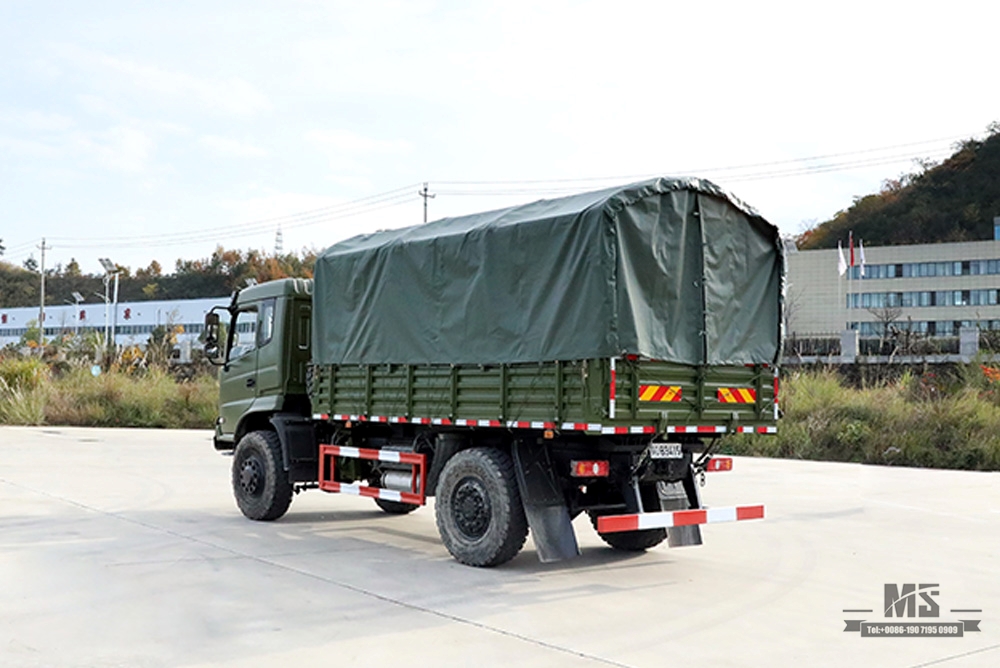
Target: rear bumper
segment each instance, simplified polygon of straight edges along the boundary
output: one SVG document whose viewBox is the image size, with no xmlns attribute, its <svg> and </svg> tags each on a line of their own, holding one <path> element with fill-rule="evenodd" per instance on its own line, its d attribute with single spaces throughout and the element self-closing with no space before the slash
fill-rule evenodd
<svg viewBox="0 0 1000 668">
<path fill-rule="evenodd" d="M 757 519 L 764 519 L 764 505 L 730 507 L 711 508 L 605 516 L 598 518 L 597 529 L 599 533 L 610 533 L 651 529 L 676 527 Z"/>
</svg>

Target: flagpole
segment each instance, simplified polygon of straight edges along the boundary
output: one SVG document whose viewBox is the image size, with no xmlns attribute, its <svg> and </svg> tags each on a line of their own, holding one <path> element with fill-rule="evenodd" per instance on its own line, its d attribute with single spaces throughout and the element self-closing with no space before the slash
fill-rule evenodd
<svg viewBox="0 0 1000 668">
<path fill-rule="evenodd" d="M 842 275 L 838 274 L 838 306 L 836 312 L 842 315 L 838 316 L 839 317 L 844 316 L 845 310 L 845 303 L 843 295 Z M 843 328 L 839 325 L 845 321 L 840 321 L 838 324 L 838 337 Z"/>
<path fill-rule="evenodd" d="M 854 257 L 853 231 L 849 231 L 849 247 L 848 272 L 848 298 L 850 299 L 852 294 L 853 270 L 855 264 Z M 851 330 L 850 321 L 851 319 L 849 310 L 847 320 L 845 324 L 845 330 Z"/>
<path fill-rule="evenodd" d="M 844 302 L 842 298 L 842 293 L 843 289 L 842 280 L 846 268 L 846 264 L 841 243 L 838 239 L 837 252 L 838 295 L 838 301 L 835 307 L 835 318 L 841 318 L 844 314 Z M 843 330 L 840 324 L 844 321 L 835 320 L 837 330 L 838 338 Z"/>
</svg>

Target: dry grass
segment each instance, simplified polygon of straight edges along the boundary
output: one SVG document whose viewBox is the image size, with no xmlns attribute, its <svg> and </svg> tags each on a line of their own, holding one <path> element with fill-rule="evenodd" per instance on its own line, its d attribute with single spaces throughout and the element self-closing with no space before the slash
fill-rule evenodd
<svg viewBox="0 0 1000 668">
<path fill-rule="evenodd" d="M 9 358 L 0 360 L 0 423 L 26 425 L 57 425 L 177 428 L 211 428 L 217 412 L 218 385 L 212 377 L 201 376 L 189 381 L 177 382 L 165 371 L 155 368 L 144 370 L 140 373 L 114 369 L 95 378 L 85 366 L 74 366 L 57 375 L 50 373 L 42 361 Z"/>
<path fill-rule="evenodd" d="M 897 380 L 859 389 L 845 387 L 833 371 L 796 372 L 786 379 L 782 388 L 784 419 L 780 422 L 777 436 L 741 435 L 726 438 L 723 447 L 730 453 L 777 457 L 955 469 L 1000 470 L 1000 383 L 992 370 L 970 365 L 956 378 L 941 379 L 931 373 L 920 376 L 905 374 Z"/>
</svg>

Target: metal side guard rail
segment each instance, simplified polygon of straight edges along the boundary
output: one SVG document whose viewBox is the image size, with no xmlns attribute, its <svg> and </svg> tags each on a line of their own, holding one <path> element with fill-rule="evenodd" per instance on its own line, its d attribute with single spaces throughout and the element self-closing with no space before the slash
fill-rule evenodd
<svg viewBox="0 0 1000 668">
<path fill-rule="evenodd" d="M 422 454 L 321 444 L 319 450 L 320 455 L 319 488 L 325 492 L 350 494 L 398 502 L 420 505 L 426 504 L 426 456 Z M 364 459 L 413 465 L 410 492 L 405 492 L 351 483 L 344 483 L 335 481 L 336 457 Z"/>
</svg>

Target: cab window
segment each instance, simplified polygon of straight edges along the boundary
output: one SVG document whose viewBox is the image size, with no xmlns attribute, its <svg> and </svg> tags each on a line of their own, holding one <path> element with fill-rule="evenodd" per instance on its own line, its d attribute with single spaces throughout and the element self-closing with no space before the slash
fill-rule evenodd
<svg viewBox="0 0 1000 668">
<path fill-rule="evenodd" d="M 234 322 L 233 335 L 233 343 L 229 359 L 234 360 L 247 354 L 256 349 L 257 319 L 258 314 L 256 306 L 239 311 Z"/>
<path fill-rule="evenodd" d="M 267 299 L 261 306 L 260 326 L 258 330 L 257 346 L 262 347 L 268 343 L 273 337 L 276 299 Z"/>
</svg>

